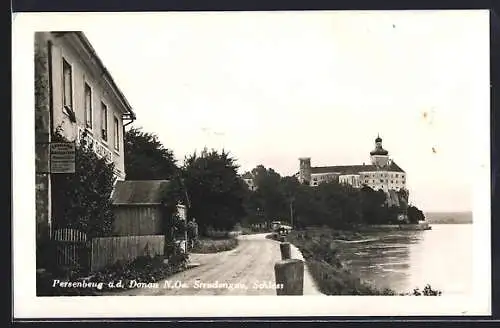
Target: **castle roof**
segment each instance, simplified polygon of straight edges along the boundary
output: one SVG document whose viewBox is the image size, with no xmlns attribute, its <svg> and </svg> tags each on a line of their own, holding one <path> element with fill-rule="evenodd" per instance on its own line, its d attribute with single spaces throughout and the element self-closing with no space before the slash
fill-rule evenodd
<svg viewBox="0 0 500 328">
<path fill-rule="evenodd" d="M 369 153 L 371 154 L 369 155 L 388 155 L 388 151 L 382 148 L 377 148 Z"/>
<path fill-rule="evenodd" d="M 311 167 L 311 174 L 323 174 L 330 173 L 335 174 L 333 173 L 342 174 L 358 174 L 361 172 L 374 172 L 380 170 L 377 166 L 373 165 L 344 165 L 340 166 L 333 166 L 315 167 Z M 404 173 L 404 170 L 399 167 L 393 160 L 387 169 L 383 169 L 392 172 L 400 172 Z"/>
<path fill-rule="evenodd" d="M 388 151 L 384 149 L 383 148 L 381 144 L 382 143 L 382 139 L 378 134 L 376 140 L 375 138 L 376 148 L 370 152 L 370 155 L 388 155 Z"/>
</svg>

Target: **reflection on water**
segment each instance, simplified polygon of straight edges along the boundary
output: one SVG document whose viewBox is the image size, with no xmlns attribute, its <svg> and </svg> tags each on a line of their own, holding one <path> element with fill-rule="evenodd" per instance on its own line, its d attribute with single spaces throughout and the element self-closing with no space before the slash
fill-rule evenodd
<svg viewBox="0 0 500 328">
<path fill-rule="evenodd" d="M 422 289 L 428 283 L 435 289 L 443 290 L 443 295 L 471 293 L 472 277 L 472 224 L 434 224 L 431 231 L 412 231 L 380 232 L 369 234 L 365 242 L 344 243 L 340 255 L 353 271 L 358 273 L 361 278 L 380 288 L 390 288 L 399 292 L 406 292 L 418 287 Z"/>
</svg>

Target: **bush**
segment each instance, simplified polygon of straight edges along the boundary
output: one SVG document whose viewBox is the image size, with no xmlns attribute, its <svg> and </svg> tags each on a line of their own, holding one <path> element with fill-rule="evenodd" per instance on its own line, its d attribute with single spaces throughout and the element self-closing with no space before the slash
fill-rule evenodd
<svg viewBox="0 0 500 328">
<path fill-rule="evenodd" d="M 234 238 L 229 238 L 227 239 L 201 239 L 196 242 L 195 247 L 190 251 L 193 253 L 199 253 L 203 254 L 210 253 L 215 253 L 219 252 L 232 250 L 238 246 L 238 240 Z"/>
<path fill-rule="evenodd" d="M 55 229 L 64 228 L 74 228 L 86 233 L 88 237 L 107 236 L 111 233 L 114 219 L 111 196 L 115 179 L 113 162 L 109 163 L 103 158 L 98 158 L 91 145 L 86 141 L 86 131 L 82 136 L 80 143 L 75 146 L 75 172 L 71 174 L 54 174 L 52 180 L 52 198 L 55 205 L 52 213 Z M 68 142 L 61 131 L 59 126 L 53 136 L 53 142 Z"/>
<path fill-rule="evenodd" d="M 420 296 L 441 296 L 442 294 L 442 292 L 441 291 L 432 289 L 432 288 L 428 283 L 421 292 L 419 288 L 414 289 L 412 292 L 408 293 L 404 293 L 403 295 Z"/>
<path fill-rule="evenodd" d="M 171 253 L 167 256 L 141 256 L 129 262 L 118 261 L 104 269 L 88 277 L 82 277 L 79 273 L 63 268 L 57 272 L 50 273 L 41 271 L 37 272 L 37 296 L 74 296 L 99 295 L 103 292 L 116 291 L 128 289 L 130 281 L 135 280 L 136 282 L 151 283 L 158 282 L 172 275 L 185 269 L 188 259 L 188 255 L 182 252 L 179 247 L 174 246 Z M 61 281 L 80 282 L 86 281 L 86 283 L 97 284 L 101 283 L 102 289 L 95 287 L 79 288 L 51 287 L 55 278 Z M 122 282 L 122 288 L 117 288 L 107 285 L 112 282 L 116 283 L 121 280 Z"/>
</svg>

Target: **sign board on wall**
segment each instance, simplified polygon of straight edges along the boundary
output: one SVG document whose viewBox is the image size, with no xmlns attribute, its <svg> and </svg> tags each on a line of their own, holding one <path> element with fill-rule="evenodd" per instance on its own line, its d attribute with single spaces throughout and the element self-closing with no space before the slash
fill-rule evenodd
<svg viewBox="0 0 500 328">
<path fill-rule="evenodd" d="M 178 204 L 177 207 L 178 212 L 179 216 L 180 219 L 184 221 L 186 220 L 186 209 L 185 205 Z"/>
<path fill-rule="evenodd" d="M 50 143 L 50 173 L 75 173 L 75 143 Z"/>
</svg>

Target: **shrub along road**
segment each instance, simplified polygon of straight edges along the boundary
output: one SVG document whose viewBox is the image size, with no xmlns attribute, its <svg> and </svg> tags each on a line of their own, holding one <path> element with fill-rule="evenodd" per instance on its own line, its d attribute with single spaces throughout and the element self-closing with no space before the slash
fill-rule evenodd
<svg viewBox="0 0 500 328">
<path fill-rule="evenodd" d="M 161 281 L 154 285 L 144 285 L 113 295 L 139 295 L 143 296 L 156 295 L 276 295 L 274 271 L 274 264 L 281 259 L 279 243 L 265 238 L 267 234 L 260 234 L 239 236 L 239 246 L 233 250 L 210 254 L 190 254 L 190 261 L 200 265 L 169 277 L 167 280 Z M 304 295 L 322 295 L 314 285 L 313 281 L 306 268 L 304 279 Z M 292 258 L 302 258 L 295 250 L 292 254 Z"/>
</svg>

